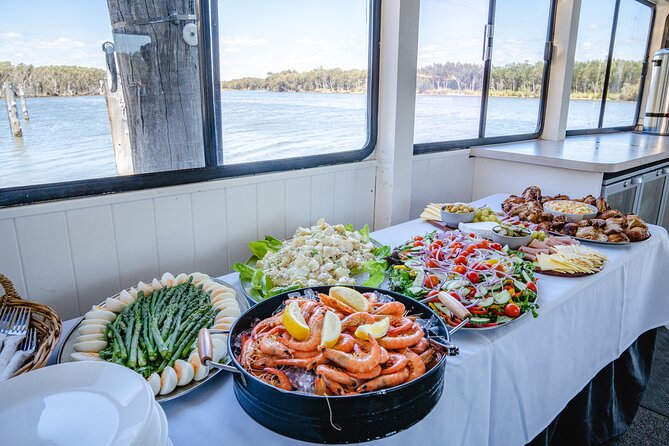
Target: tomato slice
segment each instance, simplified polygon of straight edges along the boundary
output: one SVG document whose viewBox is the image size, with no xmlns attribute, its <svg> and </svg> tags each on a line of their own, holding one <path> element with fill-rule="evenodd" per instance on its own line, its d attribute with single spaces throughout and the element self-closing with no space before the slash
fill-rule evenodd
<svg viewBox="0 0 669 446">
<path fill-rule="evenodd" d="M 488 311 L 487 309 L 477 305 L 477 306 L 470 307 L 469 310 L 472 314 L 483 315 L 488 313 Z"/>
<path fill-rule="evenodd" d="M 512 318 L 517 318 L 520 314 L 520 309 L 517 304 L 511 303 L 510 303 L 505 306 L 504 311 L 506 315 Z"/>
<path fill-rule="evenodd" d="M 454 263 L 457 265 L 466 265 L 468 261 L 466 257 L 464 256 L 459 256 L 454 259 Z"/>
<path fill-rule="evenodd" d="M 534 282 L 531 282 L 527 283 L 527 288 L 536 293 L 537 291 L 537 287 L 535 283 Z"/>
<path fill-rule="evenodd" d="M 424 242 L 423 244 L 422 240 L 416 240 L 415 242 L 414 240 L 413 246 L 415 247 L 424 246 Z"/>
<path fill-rule="evenodd" d="M 439 267 L 439 263 L 436 260 L 432 259 L 428 259 L 426 262 L 426 267 L 431 268 L 437 268 Z"/>
<path fill-rule="evenodd" d="M 453 270 L 455 273 L 463 275 L 466 274 L 467 270 L 465 266 L 461 265 L 457 265 Z"/>
<path fill-rule="evenodd" d="M 423 240 L 423 236 L 417 235 L 418 236 L 414 236 L 413 239 L 415 241 L 421 241 Z"/>
<path fill-rule="evenodd" d="M 501 244 L 497 243 L 494 243 L 490 244 L 490 249 L 497 250 L 497 251 L 501 251 L 503 247 L 502 246 Z"/>
<path fill-rule="evenodd" d="M 471 271 L 466 274 L 467 279 L 474 284 L 475 284 L 480 282 L 480 278 L 478 273 L 473 271 Z"/>
</svg>

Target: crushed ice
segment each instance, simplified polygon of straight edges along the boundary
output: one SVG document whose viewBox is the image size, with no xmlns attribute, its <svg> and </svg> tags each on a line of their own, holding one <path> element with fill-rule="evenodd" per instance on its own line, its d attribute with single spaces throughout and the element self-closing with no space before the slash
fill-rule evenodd
<svg viewBox="0 0 669 446">
<path fill-rule="evenodd" d="M 311 372 L 304 369 L 292 367 L 284 368 L 284 372 L 285 372 L 296 391 L 313 394 L 315 385 L 315 375 Z"/>
</svg>

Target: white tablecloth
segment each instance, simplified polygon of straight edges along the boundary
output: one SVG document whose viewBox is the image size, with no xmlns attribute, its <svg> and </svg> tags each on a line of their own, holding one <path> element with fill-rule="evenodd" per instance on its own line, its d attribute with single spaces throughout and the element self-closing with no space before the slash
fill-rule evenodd
<svg viewBox="0 0 669 446">
<path fill-rule="evenodd" d="M 669 237 L 663 228 L 652 226 L 650 240 L 623 247 L 596 246 L 610 258 L 603 271 L 593 276 L 569 279 L 539 275 L 539 318 L 528 316 L 509 326 L 482 332 L 458 332 L 452 341 L 460 347 L 460 356 L 448 358 L 444 394 L 432 412 L 418 424 L 393 436 L 369 444 L 390 445 L 424 444 L 479 445 L 524 445 L 540 433 L 578 392 L 606 365 L 614 360 L 641 334 L 650 329 L 669 323 L 669 301 L 664 281 L 669 279 Z M 198 391 L 162 405 L 168 417 L 170 437 L 176 446 L 198 442 L 234 445 L 286 445 L 300 443 L 272 432 L 259 425 L 242 410 L 234 396 L 232 376 L 220 373 Z M 373 233 L 373 238 L 394 247 L 412 236 L 434 230 L 432 226 L 418 219 Z M 506 195 L 499 194 L 478 201 L 497 208 Z M 237 273 L 222 278 L 238 287 Z M 66 333 L 74 322 L 67 321 L 64 328 Z"/>
</svg>

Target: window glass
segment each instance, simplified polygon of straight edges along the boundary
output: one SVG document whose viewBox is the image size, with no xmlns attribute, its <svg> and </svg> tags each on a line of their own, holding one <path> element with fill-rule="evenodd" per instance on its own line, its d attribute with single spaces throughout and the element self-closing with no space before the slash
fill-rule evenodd
<svg viewBox="0 0 669 446">
<path fill-rule="evenodd" d="M 581 6 L 571 90 L 568 114 L 567 129 L 581 129 L 596 128 L 598 124 L 603 93 L 604 82 L 615 6 L 616 0 L 583 0 Z"/>
<path fill-rule="evenodd" d="M 639 92 L 641 76 L 646 49 L 651 17 L 651 8 L 633 0 L 621 0 L 614 43 L 611 69 L 604 115 L 603 127 L 629 126 L 635 124 L 634 120 Z"/>
<path fill-rule="evenodd" d="M 497 1 L 495 10 L 494 45 L 492 56 L 492 67 L 485 132 L 484 137 L 535 133 L 538 129 L 544 67 L 544 53 L 551 3 L 547 0 L 537 0 L 530 2 L 514 0 L 512 1 Z"/>
<path fill-rule="evenodd" d="M 551 0 L 539 0 L 531 2 L 520 0 L 493 1 L 487 0 L 462 1 L 458 0 L 421 0 L 420 16 L 414 142 L 418 144 L 502 136 L 509 136 L 535 133 L 539 129 L 544 66 L 544 51 L 552 4 Z M 487 35 L 485 31 L 491 7 L 494 7 L 491 54 L 483 50 Z M 485 96 L 483 87 L 487 76 L 491 81 Z M 487 110 L 483 112 L 483 105 L 487 99 Z M 483 61 L 486 54 L 489 65 Z"/>
<path fill-rule="evenodd" d="M 176 25 L 166 20 L 151 24 L 133 24 L 131 20 L 143 20 L 167 16 L 175 6 L 158 1 L 150 11 L 141 8 L 131 10 L 130 2 L 79 1 L 65 0 L 56 2 L 13 2 L 6 4 L 0 17 L 0 87 L 6 84 L 9 98 L 16 97 L 16 115 L 12 106 L 9 115 L 3 100 L 0 123 L 0 165 L 4 168 L 0 180 L 0 188 L 91 179 L 204 166 L 198 64 L 198 47 L 187 45 L 182 36 L 182 28 L 195 20 L 183 20 Z M 194 15 L 194 5 L 184 1 L 177 4 L 181 15 Z M 108 66 L 116 69 L 116 91 L 112 92 L 112 76 L 107 73 Z M 110 46 L 110 66 L 102 47 L 106 41 Z M 26 114 L 22 110 L 21 92 L 25 96 Z"/>
<path fill-rule="evenodd" d="M 456 0 L 452 1 L 434 0 L 421 0 L 417 72 L 417 87 L 414 140 L 415 143 L 469 139 L 478 137 L 484 66 L 482 60 L 482 54 L 484 27 L 488 21 L 489 0 Z"/>
<path fill-rule="evenodd" d="M 613 28 L 613 23 L 616 0 L 583 0 L 581 7 L 572 84 L 568 115 L 567 130 L 595 129 L 600 127 L 599 123 L 602 106 L 604 110 L 603 127 L 633 126 L 637 107 L 643 60 L 645 56 L 652 12 L 652 8 L 635 0 L 620 0 L 619 10 L 615 32 L 608 88 L 606 92 L 603 91 Z"/>
<path fill-rule="evenodd" d="M 333 2 L 306 0 L 269 1 L 259 0 L 219 0 L 218 17 L 221 86 L 222 164 L 230 164 L 313 155 L 361 149 L 367 141 L 367 86 L 368 74 L 369 0 L 340 0 Z"/>
</svg>

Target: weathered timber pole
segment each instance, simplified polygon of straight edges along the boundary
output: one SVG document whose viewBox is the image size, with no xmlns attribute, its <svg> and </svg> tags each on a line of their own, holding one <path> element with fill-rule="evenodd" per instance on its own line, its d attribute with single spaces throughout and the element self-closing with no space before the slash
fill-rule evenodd
<svg viewBox="0 0 669 446">
<path fill-rule="evenodd" d="M 107 0 L 113 32 L 117 60 L 119 80 L 124 99 L 134 169 L 134 173 L 142 173 L 204 166 L 198 64 L 198 46 L 189 46 L 184 40 L 182 30 L 187 21 L 179 19 L 158 21 L 174 12 L 179 15 L 195 14 L 193 0 Z M 141 24 L 152 20 L 153 24 Z"/>
<path fill-rule="evenodd" d="M 25 95 L 25 88 L 22 84 L 19 88 L 19 95 L 21 103 L 21 108 L 24 120 L 26 120 L 26 121 L 30 119 L 27 106 Z"/>
<path fill-rule="evenodd" d="M 19 119 L 18 114 L 16 103 L 15 94 L 12 83 L 5 82 L 4 87 L 4 94 L 8 113 L 8 117 L 11 131 L 14 137 L 22 137 L 22 131 Z"/>
<path fill-rule="evenodd" d="M 134 173 L 132 154 L 129 136 L 129 132 L 125 105 L 122 91 L 118 89 L 114 92 L 110 92 L 110 83 L 107 75 L 102 82 L 103 84 L 102 88 L 105 94 L 106 106 L 110 122 L 112 142 L 114 149 L 117 171 L 118 175 L 129 175 Z"/>
</svg>

